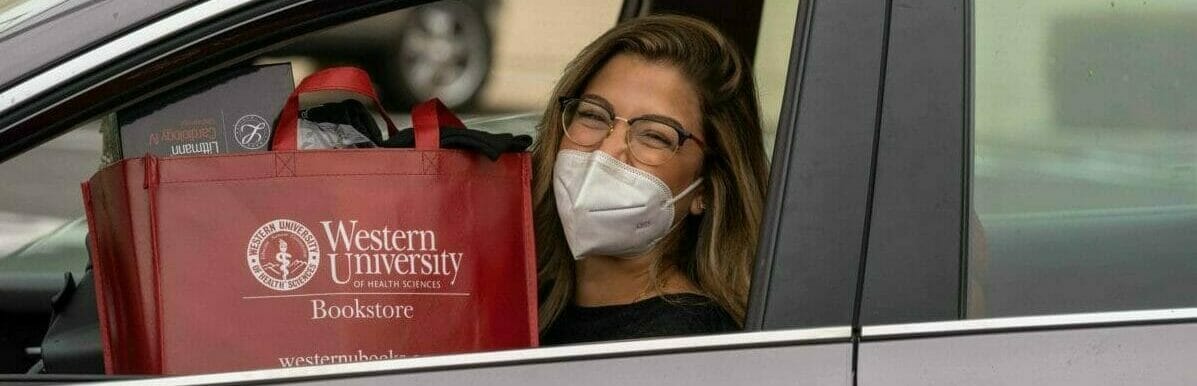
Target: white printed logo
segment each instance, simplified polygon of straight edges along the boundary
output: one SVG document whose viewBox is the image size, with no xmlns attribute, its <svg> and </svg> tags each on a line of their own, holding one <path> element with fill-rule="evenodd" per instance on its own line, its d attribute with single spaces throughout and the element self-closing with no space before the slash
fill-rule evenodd
<svg viewBox="0 0 1197 386">
<path fill-rule="evenodd" d="M 274 290 L 287 291 L 302 287 L 315 275 L 320 261 L 320 249 L 316 236 L 305 225 L 292 220 L 278 219 L 267 223 L 257 229 L 252 235 L 247 247 L 247 259 L 251 274 L 262 284 Z"/>
<path fill-rule="evenodd" d="M 255 150 L 263 148 L 269 140 L 271 128 L 270 123 L 258 115 L 250 114 L 242 117 L 234 124 L 234 136 L 239 145 L 244 148 L 250 150 Z"/>
</svg>

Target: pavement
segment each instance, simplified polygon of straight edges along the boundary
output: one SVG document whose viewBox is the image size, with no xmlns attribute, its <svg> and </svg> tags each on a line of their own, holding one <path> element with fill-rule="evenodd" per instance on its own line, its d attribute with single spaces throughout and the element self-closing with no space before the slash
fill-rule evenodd
<svg viewBox="0 0 1197 386">
<path fill-rule="evenodd" d="M 80 184 L 93 174 L 99 167 L 101 137 L 96 122 L 79 128 L 12 159 L 0 166 L 0 257 L 4 256 L 32 240 L 83 214 Z"/>
</svg>

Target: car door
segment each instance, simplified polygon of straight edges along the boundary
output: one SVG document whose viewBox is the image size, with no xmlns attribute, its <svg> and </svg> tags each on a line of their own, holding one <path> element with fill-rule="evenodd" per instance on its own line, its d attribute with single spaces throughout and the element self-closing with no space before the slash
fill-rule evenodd
<svg viewBox="0 0 1197 386">
<path fill-rule="evenodd" d="M 148 383 L 294 382 L 299 381 L 391 382 L 404 380 L 451 383 L 483 379 L 489 383 L 604 383 L 649 379 L 664 384 L 751 382 L 789 384 L 797 379 L 819 384 L 852 383 L 853 331 L 864 237 L 866 233 L 872 163 L 867 156 L 875 146 L 876 120 L 886 7 L 860 0 L 814 6 L 814 1 L 766 1 L 726 21 L 754 20 L 755 27 L 729 30 L 739 40 L 753 45 L 758 72 L 771 74 L 762 90 L 765 122 L 775 122 L 771 183 L 746 332 L 712 336 L 642 340 L 293 369 L 285 369 L 153 380 Z M 255 58 L 292 36 L 336 24 L 418 4 L 413 1 L 197 1 L 45 68 L 0 91 L 0 159 L 10 159 L 85 122 L 225 66 Z M 662 11 L 687 12 L 683 2 L 672 8 L 654 8 L 650 1 L 636 7 L 623 5 L 622 18 Z M 744 11 L 736 3 L 726 2 L 726 15 Z M 716 15 L 709 6 L 690 12 L 699 16 Z"/>
<path fill-rule="evenodd" d="M 873 195 L 861 303 L 857 382 L 865 384 L 1190 384 L 1197 375 L 1188 361 L 1197 346 L 1197 312 L 1193 295 L 1197 276 L 1193 256 L 1193 160 L 1192 95 L 1187 91 L 1197 57 L 1187 41 L 1193 30 L 1180 16 L 1197 11 L 1192 3 L 1180 1 L 1086 1 L 892 0 L 886 9 L 887 36 Z"/>
</svg>

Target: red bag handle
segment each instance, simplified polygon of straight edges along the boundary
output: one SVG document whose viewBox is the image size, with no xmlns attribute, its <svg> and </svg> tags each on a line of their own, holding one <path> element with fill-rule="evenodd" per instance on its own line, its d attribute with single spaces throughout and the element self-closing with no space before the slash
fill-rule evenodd
<svg viewBox="0 0 1197 386">
<path fill-rule="evenodd" d="M 376 108 L 386 122 L 389 135 L 393 136 L 397 134 L 398 130 L 382 106 L 373 87 L 368 74 L 364 70 L 354 67 L 335 67 L 319 71 L 308 76 L 297 86 L 289 96 L 280 115 L 278 123 L 272 139 L 271 150 L 297 150 L 297 129 L 299 106 L 299 94 L 322 91 L 346 91 L 365 96 L 372 100 Z"/>
<path fill-rule="evenodd" d="M 439 133 L 441 128 L 448 126 L 465 128 L 464 124 L 436 97 L 412 107 L 412 120 L 415 138 L 415 148 L 421 150 L 440 149 Z"/>
</svg>

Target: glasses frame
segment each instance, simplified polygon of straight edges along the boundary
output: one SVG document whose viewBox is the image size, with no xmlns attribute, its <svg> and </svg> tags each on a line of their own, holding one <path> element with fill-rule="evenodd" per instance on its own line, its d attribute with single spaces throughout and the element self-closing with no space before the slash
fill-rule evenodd
<svg viewBox="0 0 1197 386">
<path fill-rule="evenodd" d="M 577 143 L 568 133 L 568 129 L 566 109 L 569 103 L 578 102 L 588 102 L 603 109 L 612 119 L 604 139 L 610 136 L 614 129 L 617 121 L 624 121 L 629 127 L 638 121 L 649 121 L 665 125 L 673 129 L 678 133 L 679 139 L 678 145 L 673 151 L 670 158 L 656 165 L 661 165 L 669 162 L 685 144 L 687 140 L 692 140 L 705 152 L 706 146 L 705 142 L 698 138 L 681 126 L 671 122 L 664 121 L 648 116 L 641 116 L 630 118 L 621 117 L 602 104 L 586 98 L 562 96 L 558 98 L 559 110 L 561 117 L 561 126 L 566 139 L 579 146 L 594 146 L 602 142 L 602 139 L 594 144 L 585 144 Z M 631 135 L 624 135 L 625 144 L 631 150 Z M 651 164 L 636 156 L 635 152 L 630 153 L 640 161 Z"/>
</svg>

